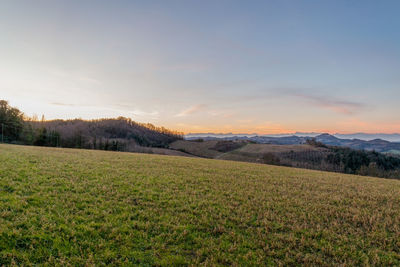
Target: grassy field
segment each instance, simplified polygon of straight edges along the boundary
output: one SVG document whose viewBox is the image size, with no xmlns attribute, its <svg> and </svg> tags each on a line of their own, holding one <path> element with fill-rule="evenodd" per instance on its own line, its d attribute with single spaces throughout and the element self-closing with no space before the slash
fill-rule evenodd
<svg viewBox="0 0 400 267">
<path fill-rule="evenodd" d="M 130 149 L 129 152 L 137 153 L 156 154 L 162 155 L 177 156 L 196 157 L 194 155 L 182 152 L 183 151 L 168 149 L 164 148 L 150 147 L 144 147 L 138 146 Z"/>
<path fill-rule="evenodd" d="M 255 162 L 262 163 L 262 156 L 266 153 L 271 153 L 276 155 L 280 155 L 282 153 L 297 152 L 321 151 L 325 149 L 321 148 L 317 148 L 309 145 L 284 145 L 262 144 L 248 144 L 240 148 L 223 154 L 215 158 L 227 160 L 231 160 L 249 162 Z"/>
<path fill-rule="evenodd" d="M 170 144 L 171 151 L 181 152 L 182 151 L 198 157 L 228 160 L 248 162 L 259 163 L 265 163 L 262 156 L 267 153 L 275 154 L 278 158 L 282 153 L 295 152 L 309 152 L 324 151 L 326 149 L 314 147 L 310 145 L 285 145 L 263 144 L 256 144 L 248 143 L 238 148 L 225 152 L 215 150 L 215 146 L 221 141 L 214 140 L 201 142 L 183 140 L 179 140 Z"/>
<path fill-rule="evenodd" d="M 171 149 L 180 150 L 191 154 L 196 156 L 210 158 L 215 158 L 223 154 L 223 153 L 218 151 L 214 149 L 211 149 L 219 142 L 217 141 L 211 141 L 199 142 L 182 140 L 178 140 L 169 145 Z"/>
<path fill-rule="evenodd" d="M 169 266 L 174 265 L 272 265 L 400 265 L 400 181 L 380 179 L 240 162 L 168 156 L 81 150 L 0 145 L 0 265 L 28 265 L 42 264 L 50 266 L 125 265 Z"/>
</svg>

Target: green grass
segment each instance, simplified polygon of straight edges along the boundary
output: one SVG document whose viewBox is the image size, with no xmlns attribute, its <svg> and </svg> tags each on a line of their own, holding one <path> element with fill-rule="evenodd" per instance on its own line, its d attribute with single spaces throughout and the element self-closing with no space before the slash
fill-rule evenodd
<svg viewBox="0 0 400 267">
<path fill-rule="evenodd" d="M 247 144 L 227 152 L 222 152 L 215 150 L 216 145 L 222 141 L 215 140 L 199 142 L 184 140 L 178 140 L 169 145 L 171 151 L 177 150 L 177 152 L 183 151 L 192 155 L 200 157 L 218 159 L 238 161 L 258 163 L 263 162 L 263 155 L 267 153 L 272 153 L 279 157 L 279 154 L 294 152 L 326 151 L 326 149 L 314 147 L 310 145 L 285 145 L 263 144 Z M 292 160 L 285 159 L 294 165 L 296 163 Z"/>
<path fill-rule="evenodd" d="M 272 265 L 400 265 L 400 181 L 236 162 L 180 157 L 95 151 L 0 145 L 0 265 L 45 265 L 49 266 L 118 265 L 170 266 L 175 265 Z"/>
<path fill-rule="evenodd" d="M 183 151 L 192 155 L 208 158 L 215 158 L 223 154 L 223 153 L 211 148 L 214 148 L 218 142 L 216 140 L 200 142 L 181 140 L 177 140 L 168 146 L 172 149 Z"/>
</svg>

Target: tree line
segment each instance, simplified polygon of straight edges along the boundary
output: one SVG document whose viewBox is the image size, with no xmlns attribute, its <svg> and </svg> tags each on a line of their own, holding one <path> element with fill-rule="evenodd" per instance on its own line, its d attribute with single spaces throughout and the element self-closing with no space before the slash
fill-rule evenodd
<svg viewBox="0 0 400 267">
<path fill-rule="evenodd" d="M 0 100 L 0 114 L 1 142 L 29 145 L 94 149 L 124 151 L 129 151 L 138 146 L 153 147 L 168 147 L 168 144 L 177 140 L 183 139 L 183 134 L 179 132 L 169 130 L 163 127 L 157 127 L 148 123 L 139 123 L 127 118 L 121 117 L 114 119 L 82 120 L 83 119 L 65 120 L 56 120 L 46 121 L 43 116 L 40 121 L 26 117 L 18 108 L 12 107 L 4 100 Z"/>
<path fill-rule="evenodd" d="M 385 154 L 374 151 L 356 150 L 345 147 L 329 146 L 317 141 L 313 138 L 307 140 L 307 144 L 318 149 L 313 150 L 295 151 L 275 153 L 266 153 L 261 156 L 261 161 L 267 164 L 279 165 L 319 170 L 361 175 L 388 178 L 393 178 L 400 179 L 400 157 Z"/>
</svg>

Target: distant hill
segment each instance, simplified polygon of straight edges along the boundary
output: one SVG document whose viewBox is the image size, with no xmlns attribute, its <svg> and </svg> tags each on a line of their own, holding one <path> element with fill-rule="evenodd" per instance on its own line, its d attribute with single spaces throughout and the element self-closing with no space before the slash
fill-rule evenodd
<svg viewBox="0 0 400 267">
<path fill-rule="evenodd" d="M 295 132 L 297 133 L 285 134 L 276 134 L 262 135 L 254 133 L 248 134 L 244 133 L 240 134 L 226 133 L 225 134 L 221 133 L 191 133 L 184 136 L 188 139 L 199 138 L 223 138 L 236 137 L 234 136 L 241 137 L 253 137 L 257 136 L 266 137 L 287 137 L 291 136 L 304 137 L 315 137 L 320 135 L 324 133 L 308 132 L 310 133 L 304 132 Z M 341 139 L 358 139 L 366 141 L 370 141 L 376 139 L 380 139 L 391 142 L 400 142 L 400 134 L 396 133 L 392 134 L 379 134 L 381 133 L 374 134 L 364 133 L 344 134 L 336 133 L 331 135 Z"/>
<path fill-rule="evenodd" d="M 330 134 L 322 134 L 315 136 L 311 137 L 307 136 L 298 136 L 294 135 L 290 136 L 236 136 L 222 137 L 212 136 L 202 137 L 203 140 L 245 140 L 255 142 L 261 144 L 291 145 L 295 145 L 304 144 L 309 140 L 313 138 L 317 141 L 327 145 L 333 146 L 346 147 L 358 150 L 377 151 L 377 152 L 397 154 L 400 153 L 400 142 L 390 142 L 385 140 L 379 139 L 368 140 L 354 139 L 342 139 Z M 187 140 L 192 140 L 199 139 L 199 137 L 187 136 L 186 137 Z"/>
<path fill-rule="evenodd" d="M 368 141 L 376 139 L 380 139 L 391 142 L 400 142 L 400 134 L 370 134 L 360 133 L 357 133 L 353 134 L 334 134 L 334 136 L 335 136 L 342 139 L 358 139 Z"/>
</svg>

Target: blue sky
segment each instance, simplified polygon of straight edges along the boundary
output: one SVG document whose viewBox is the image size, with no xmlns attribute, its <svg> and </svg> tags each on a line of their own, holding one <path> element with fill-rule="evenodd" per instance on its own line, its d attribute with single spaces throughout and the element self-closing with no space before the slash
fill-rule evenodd
<svg viewBox="0 0 400 267">
<path fill-rule="evenodd" d="M 304 131 L 353 132 L 400 132 L 399 102 L 400 94 L 400 1 L 142 1 L 40 1 L 2 1 L 0 11 L 0 96 L 25 111 L 28 116 L 45 114 L 46 118 L 90 118 L 126 116 L 138 121 L 148 122 L 187 132 L 245 132 L 270 133 Z"/>
</svg>

